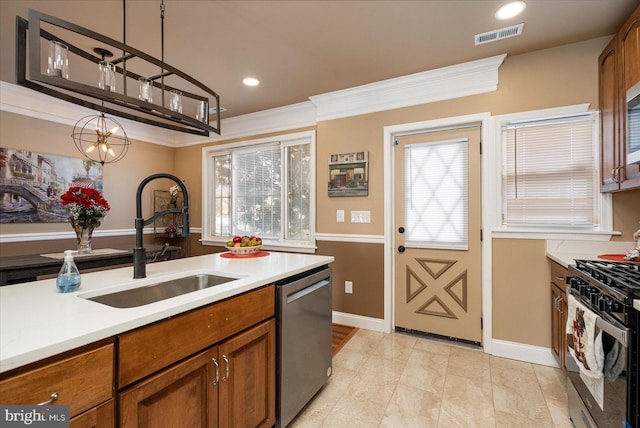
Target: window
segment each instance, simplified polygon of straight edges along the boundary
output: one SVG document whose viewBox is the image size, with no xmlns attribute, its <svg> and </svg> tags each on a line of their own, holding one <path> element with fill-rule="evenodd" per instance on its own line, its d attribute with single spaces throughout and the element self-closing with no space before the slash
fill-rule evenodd
<svg viewBox="0 0 640 428">
<path fill-rule="evenodd" d="M 503 209 L 502 218 L 503 224 L 509 226 L 513 225 L 573 229 L 598 227 L 600 223 L 595 140 L 595 119 L 591 113 L 578 115 L 540 120 L 528 120 L 506 123 L 502 129 L 503 153 Z"/>
<path fill-rule="evenodd" d="M 266 246 L 315 249 L 315 132 L 304 132 L 276 137 L 207 148 L 203 151 L 205 168 L 204 199 L 205 203 L 203 241 L 217 244 L 225 242 L 233 235 L 260 235 Z"/>
<path fill-rule="evenodd" d="M 405 206 L 406 242 L 408 246 L 417 245 L 428 248 L 468 249 L 468 143 L 466 139 L 436 143 L 413 144 L 405 146 L 405 181 Z"/>
</svg>

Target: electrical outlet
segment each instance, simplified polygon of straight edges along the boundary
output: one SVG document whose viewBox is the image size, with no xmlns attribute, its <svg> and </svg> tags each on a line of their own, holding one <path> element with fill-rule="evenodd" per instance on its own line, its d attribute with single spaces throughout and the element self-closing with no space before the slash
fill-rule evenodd
<svg viewBox="0 0 640 428">
<path fill-rule="evenodd" d="M 353 292 L 353 285 L 352 281 L 345 281 L 345 293 L 350 294 L 354 293 Z"/>
<path fill-rule="evenodd" d="M 336 221 L 339 222 L 344 222 L 345 220 L 345 211 L 343 210 L 337 210 L 336 213 Z"/>
</svg>

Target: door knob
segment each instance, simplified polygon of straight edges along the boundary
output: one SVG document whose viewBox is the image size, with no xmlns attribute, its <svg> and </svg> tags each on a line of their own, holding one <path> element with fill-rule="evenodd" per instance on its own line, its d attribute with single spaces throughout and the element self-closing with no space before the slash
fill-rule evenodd
<svg viewBox="0 0 640 428">
<path fill-rule="evenodd" d="M 405 252 L 405 247 L 401 245 L 401 246 L 398 247 L 398 252 L 403 253 Z"/>
<path fill-rule="evenodd" d="M 403 227 L 399 227 L 398 232 L 402 234 L 405 232 L 405 228 Z"/>
</svg>

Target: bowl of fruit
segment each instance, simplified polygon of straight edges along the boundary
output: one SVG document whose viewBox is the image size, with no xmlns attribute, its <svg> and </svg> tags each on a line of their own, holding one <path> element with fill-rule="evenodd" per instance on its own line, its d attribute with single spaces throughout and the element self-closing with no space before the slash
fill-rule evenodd
<svg viewBox="0 0 640 428">
<path fill-rule="evenodd" d="M 256 253 L 260 250 L 262 243 L 261 238 L 253 236 L 234 236 L 231 240 L 226 243 L 226 249 L 236 256 L 250 256 Z"/>
</svg>

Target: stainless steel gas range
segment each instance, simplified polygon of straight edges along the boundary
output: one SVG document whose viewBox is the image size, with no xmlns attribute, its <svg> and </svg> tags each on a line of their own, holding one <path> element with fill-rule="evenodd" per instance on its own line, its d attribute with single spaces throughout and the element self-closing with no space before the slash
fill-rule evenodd
<svg viewBox="0 0 640 428">
<path fill-rule="evenodd" d="M 639 339 L 640 314 L 633 307 L 633 299 L 640 299 L 640 265 L 635 263 L 613 262 L 598 260 L 575 260 L 575 265 L 570 265 L 568 270 L 567 287 L 569 306 L 567 337 L 568 346 L 566 360 L 568 375 L 569 414 L 575 427 L 602 428 L 640 428 L 638 399 L 640 394 L 638 377 Z"/>
</svg>

